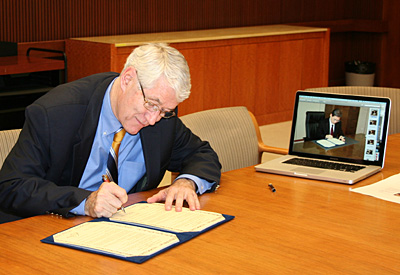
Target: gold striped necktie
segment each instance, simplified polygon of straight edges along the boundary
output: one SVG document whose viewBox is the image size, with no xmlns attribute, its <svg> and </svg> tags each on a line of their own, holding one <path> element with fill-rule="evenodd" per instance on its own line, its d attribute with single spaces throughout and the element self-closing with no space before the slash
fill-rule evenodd
<svg viewBox="0 0 400 275">
<path fill-rule="evenodd" d="M 118 184 L 118 154 L 120 145 L 126 132 L 125 128 L 121 128 L 115 133 L 111 148 L 110 149 L 107 164 L 107 169 L 106 173 L 110 181 L 112 181 Z"/>
</svg>

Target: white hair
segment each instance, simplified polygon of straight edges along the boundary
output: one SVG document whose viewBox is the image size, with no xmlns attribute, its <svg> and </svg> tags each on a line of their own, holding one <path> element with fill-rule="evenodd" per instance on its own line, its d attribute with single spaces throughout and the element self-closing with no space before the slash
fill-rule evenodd
<svg viewBox="0 0 400 275">
<path fill-rule="evenodd" d="M 190 74 L 188 65 L 183 55 L 177 50 L 164 43 L 148 43 L 150 44 L 143 45 L 134 49 L 127 59 L 123 71 L 129 66 L 133 66 L 138 73 L 138 77 L 140 82 L 144 88 L 151 89 L 160 77 L 165 77 L 171 87 L 175 90 L 177 101 L 181 102 L 188 98 L 190 94 L 191 86 Z"/>
</svg>

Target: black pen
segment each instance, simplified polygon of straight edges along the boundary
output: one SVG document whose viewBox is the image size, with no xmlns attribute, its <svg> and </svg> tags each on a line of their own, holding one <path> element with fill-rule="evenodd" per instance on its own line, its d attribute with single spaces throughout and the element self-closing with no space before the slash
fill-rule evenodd
<svg viewBox="0 0 400 275">
<path fill-rule="evenodd" d="M 270 183 L 268 185 L 269 187 L 272 192 L 276 192 L 276 190 L 274 186 Z"/>
<path fill-rule="evenodd" d="M 103 177 L 102 178 L 103 182 L 110 182 L 109 177 L 105 174 L 101 176 Z M 124 213 L 126 213 L 125 209 L 121 204 L 121 209 L 122 209 Z"/>
</svg>

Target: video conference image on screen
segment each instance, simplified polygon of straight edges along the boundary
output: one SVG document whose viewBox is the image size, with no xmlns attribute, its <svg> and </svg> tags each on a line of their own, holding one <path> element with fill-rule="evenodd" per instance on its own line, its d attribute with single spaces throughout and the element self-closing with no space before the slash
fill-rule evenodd
<svg viewBox="0 0 400 275">
<path fill-rule="evenodd" d="M 300 96 L 295 121 L 295 127 L 293 151 L 322 155 L 326 155 L 343 158 L 364 160 L 369 161 L 378 161 L 380 156 L 380 145 L 382 141 L 384 118 L 385 117 L 386 103 L 380 102 L 373 102 L 336 98 L 323 98 L 308 96 Z"/>
</svg>

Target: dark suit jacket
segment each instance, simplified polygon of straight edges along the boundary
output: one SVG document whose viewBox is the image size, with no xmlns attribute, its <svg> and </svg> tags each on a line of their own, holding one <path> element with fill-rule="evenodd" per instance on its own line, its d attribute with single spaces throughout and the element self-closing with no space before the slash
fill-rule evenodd
<svg viewBox="0 0 400 275">
<path fill-rule="evenodd" d="M 89 157 L 97 126 L 104 96 L 106 89 L 110 83 L 119 74 L 113 73 L 103 73 L 84 78 L 80 80 L 58 86 L 28 107 L 26 111 L 26 120 L 17 143 L 6 160 L 0 173 L 0 209 L 24 217 L 52 212 L 67 216 L 70 210 L 79 205 L 91 192 L 83 189 L 77 188 Z M 153 126 L 146 127 L 140 130 L 147 173 L 143 180 L 138 184 L 139 188 L 130 192 L 146 190 L 157 187 L 167 169 L 171 171 L 192 174 L 209 181 L 219 183 L 221 166 L 216 155 L 207 142 L 203 142 L 188 129 L 184 125 L 178 117 L 167 119 L 162 119 Z"/>
<path fill-rule="evenodd" d="M 330 134 L 329 121 L 330 118 L 325 118 L 319 122 L 317 131 L 318 133 L 318 139 L 324 139 L 326 135 Z M 335 124 L 333 136 L 335 138 L 339 138 L 340 136 L 344 136 L 341 125 L 342 125 L 340 120 L 339 122 Z"/>
</svg>

